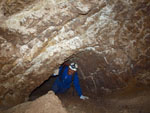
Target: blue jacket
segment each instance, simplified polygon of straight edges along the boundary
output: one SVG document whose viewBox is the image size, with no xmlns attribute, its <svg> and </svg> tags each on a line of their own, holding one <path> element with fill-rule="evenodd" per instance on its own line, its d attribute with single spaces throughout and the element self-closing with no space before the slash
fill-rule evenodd
<svg viewBox="0 0 150 113">
<path fill-rule="evenodd" d="M 68 75 L 68 71 L 69 67 L 68 66 L 64 67 L 64 70 L 62 74 L 60 76 L 61 71 L 63 67 L 62 65 L 59 69 L 59 74 L 57 78 L 52 86 L 52 90 L 56 93 L 63 93 L 68 90 L 71 86 L 72 81 L 73 79 L 73 83 L 78 95 L 81 96 L 82 95 L 82 91 L 80 87 L 79 80 L 77 72 L 76 71 L 74 77 L 72 80 L 73 75 Z"/>
</svg>

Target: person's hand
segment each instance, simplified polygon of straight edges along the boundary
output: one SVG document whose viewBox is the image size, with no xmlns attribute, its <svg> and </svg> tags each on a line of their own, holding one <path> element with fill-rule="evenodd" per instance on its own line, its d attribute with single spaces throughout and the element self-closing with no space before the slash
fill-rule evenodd
<svg viewBox="0 0 150 113">
<path fill-rule="evenodd" d="M 85 100 L 85 99 L 89 99 L 89 97 L 81 95 L 80 98 L 80 99 Z"/>
<path fill-rule="evenodd" d="M 59 73 L 59 69 L 55 69 L 52 75 L 53 76 L 57 76 Z"/>
</svg>

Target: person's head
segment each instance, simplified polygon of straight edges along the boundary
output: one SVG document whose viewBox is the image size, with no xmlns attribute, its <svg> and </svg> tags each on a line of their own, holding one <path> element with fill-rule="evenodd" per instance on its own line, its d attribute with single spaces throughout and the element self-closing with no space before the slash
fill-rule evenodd
<svg viewBox="0 0 150 113">
<path fill-rule="evenodd" d="M 71 63 L 69 66 L 68 74 L 70 75 L 74 74 L 75 71 L 76 73 L 78 66 L 76 63 Z"/>
</svg>

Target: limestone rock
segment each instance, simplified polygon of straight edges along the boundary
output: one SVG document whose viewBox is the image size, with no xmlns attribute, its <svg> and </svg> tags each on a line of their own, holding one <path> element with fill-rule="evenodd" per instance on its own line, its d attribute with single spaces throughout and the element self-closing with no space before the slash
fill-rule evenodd
<svg viewBox="0 0 150 113">
<path fill-rule="evenodd" d="M 25 0 L 8 0 L 4 1 L 0 1 L 0 104 L 11 106 L 22 102 L 28 99 L 28 97 L 32 90 L 38 86 L 51 75 L 54 69 L 64 62 L 64 60 L 71 58 L 76 60 L 80 65 L 80 78 L 91 85 L 86 88 L 92 87 L 93 91 L 98 91 L 102 87 L 115 89 L 116 88 L 125 86 L 128 79 L 133 76 L 136 76 L 139 71 L 141 72 L 149 71 L 150 63 L 150 44 L 149 46 L 150 38 L 150 16 L 149 14 L 150 4 L 149 0 L 91 0 L 78 0 L 74 1 L 70 0 L 28 0 L 28 2 Z M 75 56 L 79 56 L 80 60 Z"/>
<path fill-rule="evenodd" d="M 54 93 L 50 91 L 51 92 L 49 92 L 45 95 L 31 102 L 22 103 L 22 104 L 16 106 L 5 111 L 2 112 L 4 113 L 67 113 L 67 112 L 62 106 L 61 102 L 58 98 L 58 97 L 54 95 Z"/>
</svg>

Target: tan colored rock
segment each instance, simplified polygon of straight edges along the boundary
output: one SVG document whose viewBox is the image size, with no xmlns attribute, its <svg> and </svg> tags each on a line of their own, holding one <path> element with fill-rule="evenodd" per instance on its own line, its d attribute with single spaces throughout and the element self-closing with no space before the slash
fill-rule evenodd
<svg viewBox="0 0 150 113">
<path fill-rule="evenodd" d="M 116 88 L 125 86 L 127 78 L 137 74 L 137 70 L 141 68 L 141 72 L 146 69 L 149 70 L 150 63 L 148 62 L 150 58 L 149 56 L 150 40 L 149 36 L 150 32 L 150 17 L 149 13 L 150 2 L 147 0 L 115 0 L 111 1 L 105 0 L 79 0 L 75 1 L 63 0 L 38 0 L 34 2 L 29 2 L 35 0 L 30 0 L 28 3 L 24 0 L 8 0 L 6 1 L 0 2 L 0 88 L 4 89 L 0 93 L 0 104 L 11 106 L 27 100 L 30 93 L 52 74 L 53 70 L 63 63 L 67 59 L 76 54 L 81 53 L 80 62 L 80 70 L 81 78 L 90 82 L 96 91 L 100 91 L 100 87 Z M 89 66 L 89 71 L 87 71 L 85 64 Z M 95 55 L 88 57 L 91 53 Z M 88 53 L 84 57 L 84 52 Z M 93 58 L 90 60 L 87 58 Z M 94 58 L 94 63 L 92 64 Z"/>
<path fill-rule="evenodd" d="M 45 95 L 31 102 L 22 103 L 22 104 L 16 106 L 5 111 L 2 112 L 5 113 L 67 113 L 67 112 L 62 106 L 61 102 L 55 94 L 51 91 L 49 92 Z"/>
</svg>

